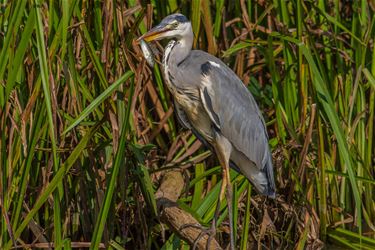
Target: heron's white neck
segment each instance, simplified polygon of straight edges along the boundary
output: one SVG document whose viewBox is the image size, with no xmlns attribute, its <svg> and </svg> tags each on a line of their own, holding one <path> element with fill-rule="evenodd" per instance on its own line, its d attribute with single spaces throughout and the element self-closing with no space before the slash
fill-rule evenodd
<svg viewBox="0 0 375 250">
<path fill-rule="evenodd" d="M 179 71 L 178 67 L 188 56 L 192 48 L 193 40 L 193 33 L 189 22 L 189 27 L 179 36 L 174 38 L 177 40 L 171 40 L 166 47 L 163 58 L 164 75 L 168 89 L 173 93 L 178 89 L 179 82 L 175 80 L 176 76 Z"/>
<path fill-rule="evenodd" d="M 193 40 L 193 34 L 192 29 L 190 23 L 188 27 L 181 36 L 176 37 L 176 39 L 169 42 L 165 50 L 163 62 L 164 66 L 168 66 L 171 67 L 176 66 L 184 60 L 189 54 L 192 48 Z"/>
</svg>

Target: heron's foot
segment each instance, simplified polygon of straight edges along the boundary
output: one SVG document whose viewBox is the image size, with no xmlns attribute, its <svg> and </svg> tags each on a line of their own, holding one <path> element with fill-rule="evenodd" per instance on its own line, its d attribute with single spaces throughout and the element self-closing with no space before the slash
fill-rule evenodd
<svg viewBox="0 0 375 250">
<path fill-rule="evenodd" d="M 198 236 L 195 240 L 193 245 L 192 250 L 198 249 L 198 244 L 201 239 L 207 235 L 208 235 L 207 243 L 206 245 L 206 249 L 209 249 L 209 247 L 213 238 L 215 238 L 216 234 L 216 225 L 215 221 L 214 221 L 209 229 L 199 224 L 186 224 L 179 228 L 182 230 L 186 228 L 191 227 L 199 229 L 201 231 Z"/>
<path fill-rule="evenodd" d="M 210 247 L 212 239 L 214 239 L 216 235 L 216 226 L 214 222 L 213 222 L 211 227 L 209 228 L 202 228 L 200 233 L 195 241 L 192 249 L 194 250 L 197 249 L 198 242 L 202 239 L 201 238 L 205 236 L 206 235 L 208 235 L 208 237 L 206 245 L 206 250 L 210 249 Z"/>
<path fill-rule="evenodd" d="M 209 232 L 208 236 L 209 235 L 207 242 L 206 249 L 208 250 L 210 246 L 212 239 L 215 238 L 216 234 L 216 218 L 214 218 L 212 222 L 211 228 L 208 230 Z"/>
</svg>

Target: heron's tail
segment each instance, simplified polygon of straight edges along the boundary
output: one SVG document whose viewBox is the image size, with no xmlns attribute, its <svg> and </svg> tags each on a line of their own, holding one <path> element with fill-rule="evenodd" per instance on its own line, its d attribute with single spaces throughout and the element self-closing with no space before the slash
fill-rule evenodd
<svg viewBox="0 0 375 250">
<path fill-rule="evenodd" d="M 265 195 L 271 198 L 275 198 L 276 194 L 274 178 L 273 173 L 273 168 L 271 154 L 267 152 L 265 163 L 262 169 L 258 167 L 251 161 L 238 151 L 234 150 L 232 153 L 230 166 L 245 176 L 250 182 L 259 194 Z"/>
<path fill-rule="evenodd" d="M 267 161 L 265 165 L 261 170 L 257 169 L 257 174 L 256 174 L 249 178 L 250 181 L 258 192 L 259 193 L 274 199 L 276 196 L 276 191 L 274 179 L 273 166 L 272 161 L 271 154 L 269 154 Z"/>
<path fill-rule="evenodd" d="M 276 191 L 274 177 L 273 166 L 272 161 L 272 157 L 270 153 L 266 164 L 264 167 L 263 171 L 265 174 L 267 178 L 267 186 L 265 189 L 264 195 L 266 195 L 269 197 L 274 199 L 276 196 Z"/>
</svg>

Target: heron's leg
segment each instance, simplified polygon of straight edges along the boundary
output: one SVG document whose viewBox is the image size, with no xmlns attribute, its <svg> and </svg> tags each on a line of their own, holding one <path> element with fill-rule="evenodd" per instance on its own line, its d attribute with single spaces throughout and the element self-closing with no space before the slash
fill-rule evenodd
<svg viewBox="0 0 375 250">
<path fill-rule="evenodd" d="M 227 183 L 227 178 L 224 178 L 225 175 L 223 171 L 223 175 L 222 182 L 219 195 L 219 199 L 216 205 L 214 216 L 213 225 L 214 227 L 216 224 L 216 222 L 219 216 L 221 203 L 222 202 L 224 198 L 225 192 L 228 182 Z"/>
<path fill-rule="evenodd" d="M 228 163 L 225 167 L 224 174 L 223 178 L 226 178 L 227 182 L 226 189 L 226 196 L 228 208 L 228 212 L 230 228 L 230 241 L 231 249 L 234 250 L 235 246 L 234 241 L 234 230 L 233 225 L 234 227 L 233 220 L 233 191 L 230 179 L 229 165 L 229 161 Z"/>
<path fill-rule="evenodd" d="M 216 234 L 216 223 L 219 217 L 220 212 L 220 208 L 223 198 L 224 200 L 225 191 L 227 184 L 227 180 L 226 178 L 222 178 L 222 182 L 219 195 L 219 199 L 217 202 L 215 210 L 214 217 L 212 221 L 212 223 L 210 231 L 210 235 L 208 239 L 207 246 L 208 247 L 209 247 L 212 239 Z"/>
<path fill-rule="evenodd" d="M 228 212 L 230 228 L 230 250 L 234 250 L 235 246 L 234 244 L 233 215 L 232 211 L 233 199 L 232 189 L 230 177 L 229 166 L 230 156 L 232 149 L 232 145 L 225 137 L 216 132 L 215 137 L 216 142 L 214 147 L 218 158 L 223 169 L 223 173 L 222 184 L 220 192 L 219 203 L 224 199 L 224 194 L 226 194 L 228 208 Z M 219 208 L 217 206 L 215 213 L 218 212 Z M 220 204 L 217 205 L 220 207 Z"/>
</svg>

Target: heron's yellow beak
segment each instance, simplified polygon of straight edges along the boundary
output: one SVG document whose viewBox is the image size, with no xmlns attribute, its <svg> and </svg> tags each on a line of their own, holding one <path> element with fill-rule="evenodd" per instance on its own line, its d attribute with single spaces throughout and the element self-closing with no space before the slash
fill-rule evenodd
<svg viewBox="0 0 375 250">
<path fill-rule="evenodd" d="M 143 35 L 136 40 L 138 42 L 141 40 L 143 40 L 147 42 L 152 42 L 150 41 L 158 40 L 164 37 L 163 34 L 168 31 L 170 31 L 170 29 L 164 26 L 158 25 L 156 26 Z"/>
</svg>

